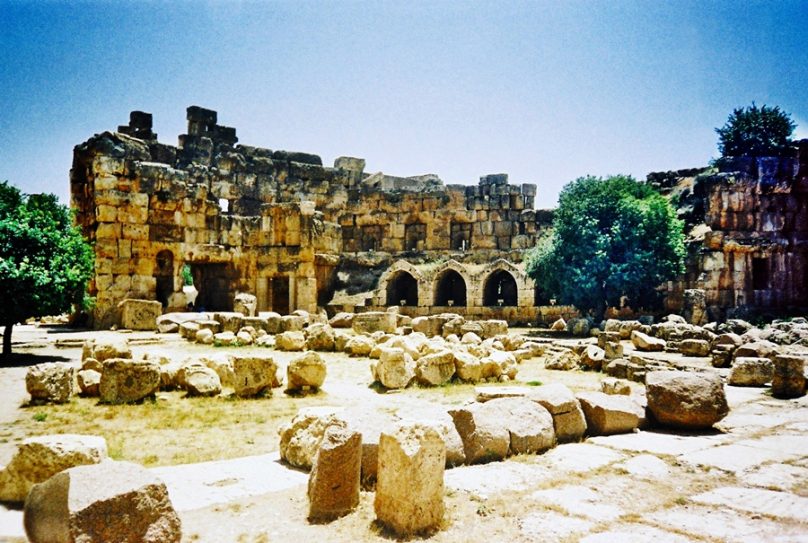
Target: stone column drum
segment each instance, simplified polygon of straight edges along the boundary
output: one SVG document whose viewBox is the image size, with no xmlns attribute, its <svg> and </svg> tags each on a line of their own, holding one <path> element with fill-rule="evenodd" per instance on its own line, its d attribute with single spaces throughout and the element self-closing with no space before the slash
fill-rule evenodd
<svg viewBox="0 0 808 543">
<path fill-rule="evenodd" d="M 418 423 L 400 424 L 392 433 L 381 433 L 378 452 L 378 468 L 376 494 L 374 506 L 378 520 L 401 537 L 438 529 L 444 515 L 444 474 L 446 450 L 444 442 L 437 430 L 430 426 Z"/>
</svg>

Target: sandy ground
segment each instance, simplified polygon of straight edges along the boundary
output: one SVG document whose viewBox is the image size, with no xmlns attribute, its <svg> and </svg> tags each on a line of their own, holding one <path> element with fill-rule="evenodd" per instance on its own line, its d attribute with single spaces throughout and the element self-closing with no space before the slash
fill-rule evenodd
<svg viewBox="0 0 808 543">
<path fill-rule="evenodd" d="M 446 520 L 440 530 L 423 538 L 435 542 L 542 541 L 630 542 L 637 541 L 771 541 L 808 543 L 808 399 L 774 400 L 762 389 L 726 387 L 731 411 L 714 432 L 692 435 L 648 431 L 588 439 L 582 443 L 561 445 L 541 455 L 517 456 L 504 462 L 454 468 L 445 473 Z M 375 521 L 372 492 L 363 492 L 356 512 L 328 524 L 307 523 L 306 474 L 281 465 L 273 449 L 256 456 L 201 464 L 153 468 L 164 478 L 183 522 L 183 541 L 215 542 L 322 541 L 384 541 L 392 538 Z M 416 389 L 381 395 L 369 388 L 368 361 L 328 355 L 329 373 L 321 400 L 324 404 L 357 405 L 372 409 L 411 409 L 423 404 L 460 404 L 473 398 L 473 389 Z M 79 364 L 81 339 L 100 332 L 74 333 L 55 328 L 15 327 L 15 349 L 30 356 L 21 358 L 23 364 L 59 356 Z M 0 368 L 0 464 L 7 462 L 21 436 L 14 432 L 14 422 L 31 414 L 20 406 L 28 399 L 24 389 L 25 367 Z M 538 358 L 520 365 L 519 381 L 563 382 L 576 390 L 597 388 L 601 374 L 546 371 Z M 177 357 L 200 352 L 201 347 L 188 345 L 174 337 L 159 340 L 154 333 L 129 334 L 136 355 L 148 349 L 161 349 Z M 0 508 L 0 541 L 22 541 L 21 512 Z M 278 353 L 283 364 L 292 356 Z"/>
</svg>

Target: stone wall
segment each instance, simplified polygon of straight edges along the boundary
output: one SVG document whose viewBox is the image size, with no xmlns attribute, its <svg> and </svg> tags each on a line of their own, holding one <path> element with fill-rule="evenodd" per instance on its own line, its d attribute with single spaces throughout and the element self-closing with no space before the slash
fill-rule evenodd
<svg viewBox="0 0 808 543">
<path fill-rule="evenodd" d="M 552 212 L 533 210 L 536 185 L 510 185 L 505 174 L 484 176 L 477 186 L 445 185 L 434 175 L 403 178 L 364 172 L 365 160 L 349 157 L 337 157 L 333 167 L 324 167 L 321 158 L 312 154 L 256 148 L 239 144 L 235 129 L 219 125 L 217 112 L 194 106 L 187 109 L 188 130 L 176 147 L 158 142 L 149 113 L 132 112 L 129 124 L 96 136 L 75 148 L 71 180 L 71 202 L 86 236 L 96 245 L 96 274 L 89 287 L 96 299 L 94 326 L 106 327 L 120 322 L 116 304 L 125 298 L 158 299 L 170 310 L 185 309 L 188 301 L 183 291 L 182 268 L 189 265 L 199 294 L 194 309 L 229 310 L 236 292 L 245 291 L 257 295 L 259 309 L 287 313 L 297 309 L 312 311 L 330 301 L 347 254 L 388 254 L 391 260 L 416 257 L 432 261 L 452 259 L 465 265 L 502 259 L 518 264 L 523 254 L 551 224 Z M 533 307 L 532 281 L 517 273 L 512 276 L 520 282 L 517 308 Z M 475 298 L 483 286 L 471 285 Z"/>
<path fill-rule="evenodd" d="M 697 177 L 690 192 L 680 202 L 698 216 L 688 218 L 691 233 L 686 275 L 682 280 L 668 284 L 668 309 L 681 310 L 683 301 L 682 295 L 685 289 L 704 289 L 710 319 L 720 319 L 739 310 L 784 312 L 808 308 L 808 139 L 795 143 L 793 156 L 725 159 L 718 162 L 719 172 Z"/>
</svg>

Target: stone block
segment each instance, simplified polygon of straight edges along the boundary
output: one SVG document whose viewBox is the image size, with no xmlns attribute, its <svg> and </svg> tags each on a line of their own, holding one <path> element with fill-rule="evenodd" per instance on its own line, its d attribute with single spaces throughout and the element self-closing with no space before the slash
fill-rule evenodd
<svg viewBox="0 0 808 543">
<path fill-rule="evenodd" d="M 252 397 L 265 392 L 270 392 L 272 388 L 279 387 L 281 382 L 277 374 L 278 367 L 270 356 L 233 356 L 232 361 L 233 369 L 234 393 L 240 397 Z"/>
<path fill-rule="evenodd" d="M 319 389 L 322 385 L 326 377 L 327 370 L 325 362 L 319 354 L 313 351 L 308 351 L 302 355 L 298 356 L 290 361 L 287 367 L 287 391 L 295 391 L 300 390 L 306 387 L 314 389 Z"/>
<path fill-rule="evenodd" d="M 340 426 L 329 426 L 325 432 L 314 460 L 308 483 L 309 521 L 327 521 L 343 516 L 356 508 L 359 502 L 360 481 L 362 462 L 362 437 L 360 433 Z"/>
<path fill-rule="evenodd" d="M 646 391 L 649 411 L 657 422 L 665 426 L 686 429 L 708 429 L 728 414 L 729 408 L 720 375 L 713 373 L 700 373 L 676 371 L 651 371 L 646 376 Z"/>
<path fill-rule="evenodd" d="M 28 368 L 26 375 L 26 390 L 31 396 L 32 402 L 42 402 L 65 403 L 69 401 L 74 392 L 75 369 L 69 363 L 61 362 L 40 363 Z"/>
<path fill-rule="evenodd" d="M 127 299 L 119 302 L 118 307 L 121 312 L 121 327 L 126 329 L 137 330 L 157 330 L 157 318 L 162 315 L 162 304 L 158 301 L 138 299 Z"/>
<path fill-rule="evenodd" d="M 148 396 L 153 396 L 159 388 L 161 381 L 160 365 L 156 362 L 148 360 L 137 360 L 113 358 L 104 361 L 99 391 L 101 403 L 130 403 L 139 401 Z"/>
<path fill-rule="evenodd" d="M 767 358 L 743 357 L 739 357 L 734 360 L 728 377 L 728 384 L 735 386 L 764 386 L 772 380 L 774 372 L 774 366 L 771 360 Z"/>
<path fill-rule="evenodd" d="M 107 447 L 105 439 L 97 436 L 68 434 L 58 434 L 27 438 L 20 443 L 7 466 L 0 471 L 0 502 L 23 503 L 31 488 L 36 484 L 44 482 L 54 475 L 66 469 L 80 465 L 97 463 L 107 458 Z"/>
<path fill-rule="evenodd" d="M 171 503 L 165 484 L 153 473 L 138 465 L 125 462 L 106 461 L 101 463 L 70 468 L 33 487 L 26 501 L 23 518 L 26 534 L 32 543 L 60 543 L 64 542 L 105 543 L 116 541 L 147 543 L 178 543 L 181 539 L 181 522 Z"/>
<path fill-rule="evenodd" d="M 404 537 L 437 529 L 443 520 L 445 510 L 444 499 L 444 475 L 446 451 L 443 439 L 433 427 L 416 423 L 401 425 L 390 433 L 383 432 L 380 437 L 378 456 L 378 472 L 374 507 L 378 521 L 399 536 Z"/>
<path fill-rule="evenodd" d="M 583 392 L 576 395 L 579 401 L 587 422 L 587 432 L 591 435 L 607 435 L 631 432 L 638 427 L 643 410 L 629 397 L 620 395 L 608 395 L 601 392 Z"/>
<path fill-rule="evenodd" d="M 805 359 L 804 357 L 789 355 L 777 355 L 774 360 L 774 371 L 772 379 L 772 395 L 777 398 L 793 398 L 803 396 L 806 392 Z"/>
</svg>

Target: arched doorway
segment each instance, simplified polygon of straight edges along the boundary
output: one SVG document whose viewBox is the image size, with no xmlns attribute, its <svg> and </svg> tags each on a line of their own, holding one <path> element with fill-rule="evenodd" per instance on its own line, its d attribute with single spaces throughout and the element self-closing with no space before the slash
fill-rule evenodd
<svg viewBox="0 0 808 543">
<path fill-rule="evenodd" d="M 483 305 L 488 307 L 507 306 L 517 306 L 517 287 L 516 282 L 511 273 L 505 270 L 496 270 L 488 276 L 484 284 L 483 293 Z"/>
<path fill-rule="evenodd" d="M 168 305 L 168 301 L 171 295 L 174 291 L 174 278 L 173 253 L 168 250 L 162 250 L 156 256 L 154 276 L 156 281 L 156 298 L 164 307 Z"/>
<path fill-rule="evenodd" d="M 418 306 L 418 287 L 416 279 L 408 272 L 401 270 L 394 273 L 387 284 L 387 306 Z"/>
<path fill-rule="evenodd" d="M 456 271 L 451 269 L 443 272 L 436 281 L 434 291 L 435 293 L 434 298 L 436 306 L 445 306 L 464 307 L 467 305 L 466 296 L 466 283 L 460 274 Z"/>
</svg>

